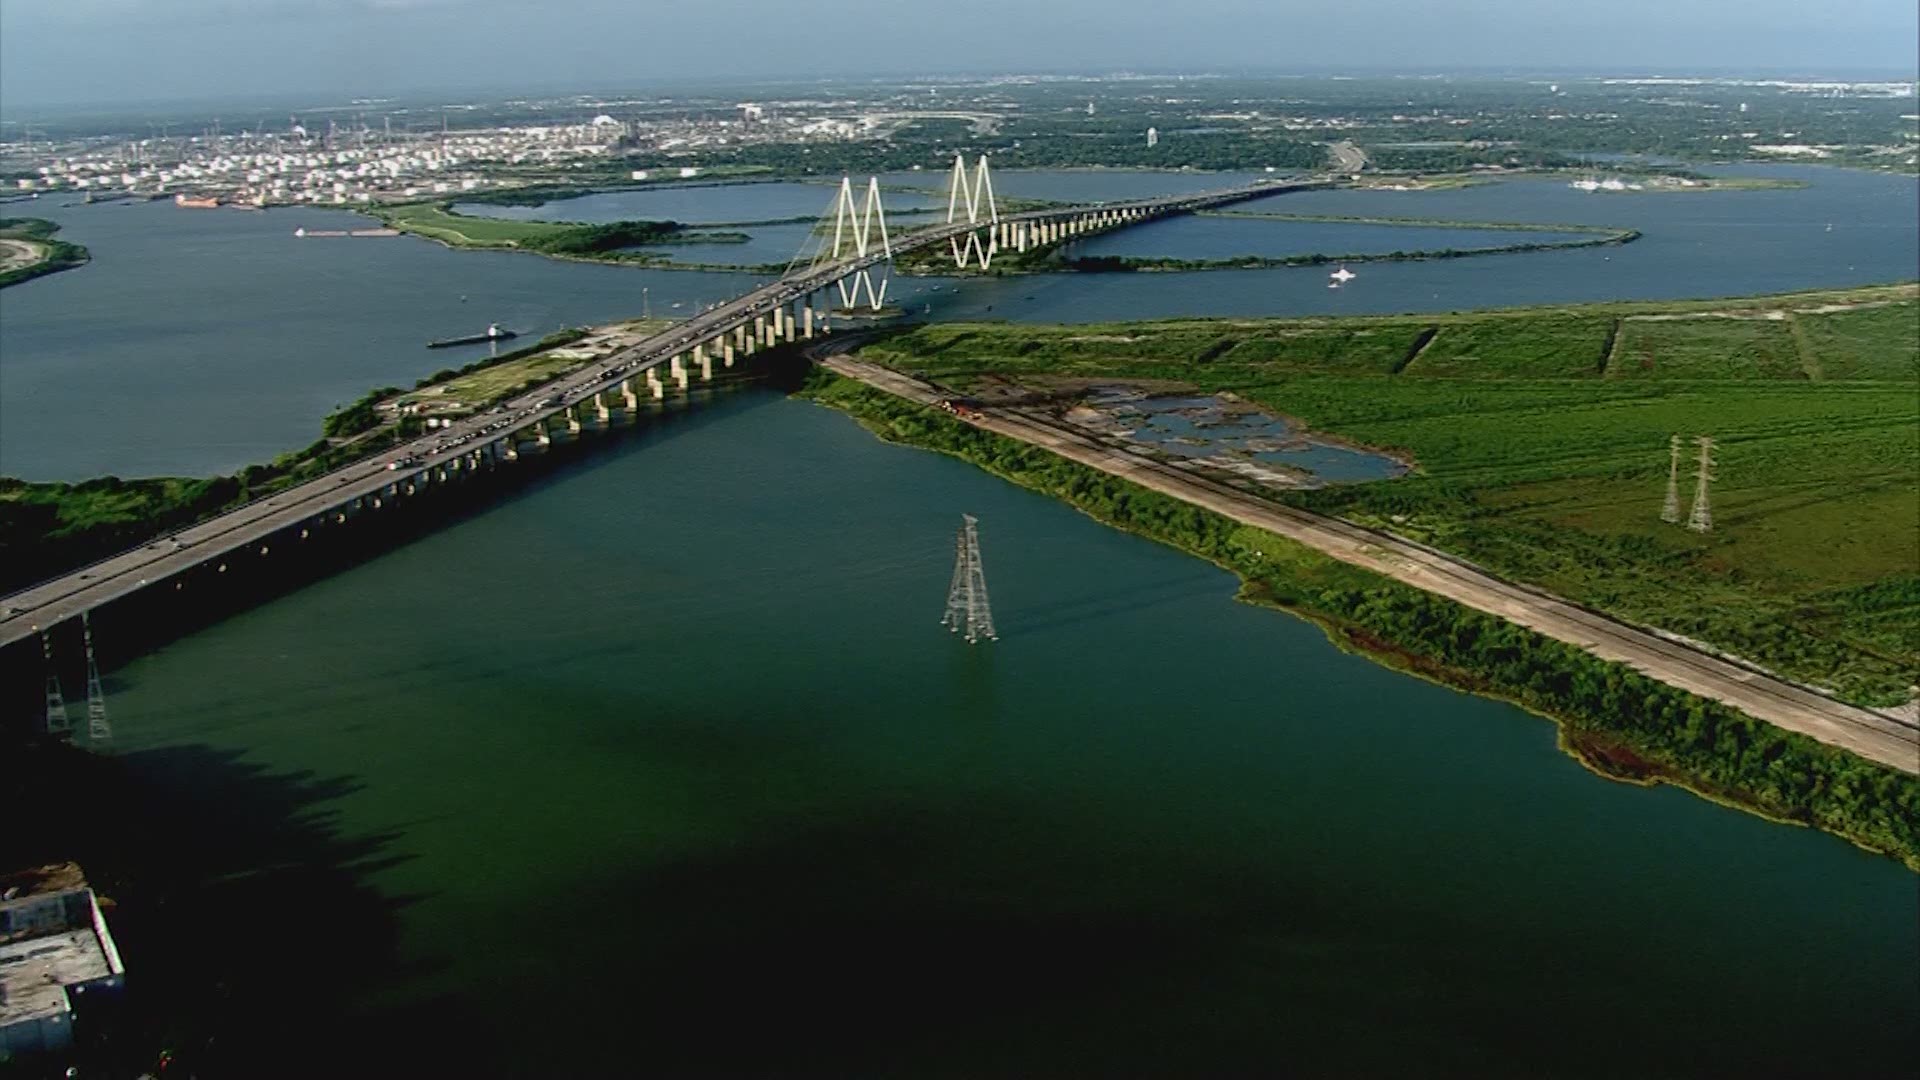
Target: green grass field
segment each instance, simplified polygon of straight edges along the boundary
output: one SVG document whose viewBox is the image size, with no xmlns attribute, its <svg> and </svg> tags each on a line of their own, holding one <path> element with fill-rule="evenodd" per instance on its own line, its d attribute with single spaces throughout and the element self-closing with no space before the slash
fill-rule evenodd
<svg viewBox="0 0 1920 1080">
<path fill-rule="evenodd" d="M 1288 499 L 1434 543 L 1494 570 L 1635 620 L 1700 639 L 1864 703 L 1905 702 L 1920 665 L 1920 476 L 1920 288 L 1910 286 L 1666 305 L 1636 304 L 1349 320 L 1198 321 L 1062 327 L 983 325 L 926 327 L 869 345 L 861 354 L 963 388 L 988 375 L 1040 383 L 1050 376 L 1149 378 L 1238 393 L 1322 431 L 1409 455 L 1419 467 L 1403 480 L 1301 492 Z M 1703 536 L 1660 520 L 1673 434 L 1689 439 L 1681 473 L 1683 513 L 1693 487 L 1692 436 L 1717 439 L 1713 532 Z M 1746 317 L 1647 318 L 1719 312 Z"/>
<path fill-rule="evenodd" d="M 523 247 L 531 242 L 563 236 L 573 231 L 578 226 L 536 221 L 518 221 L 453 214 L 437 203 L 418 203 L 391 207 L 381 210 L 381 217 L 392 227 L 458 246 L 489 247 Z"/>
</svg>

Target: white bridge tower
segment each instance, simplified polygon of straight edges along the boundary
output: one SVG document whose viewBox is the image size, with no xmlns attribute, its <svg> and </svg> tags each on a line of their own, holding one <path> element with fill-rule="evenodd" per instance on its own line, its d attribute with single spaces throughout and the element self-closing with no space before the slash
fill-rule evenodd
<svg viewBox="0 0 1920 1080">
<path fill-rule="evenodd" d="M 964 157 L 956 154 L 950 186 L 948 225 L 959 223 L 963 211 L 965 223 L 971 226 L 986 224 L 986 240 L 982 241 L 980 231 L 976 229 L 965 232 L 964 243 L 959 235 L 950 238 L 951 251 L 957 267 L 963 269 L 976 262 L 980 270 L 986 270 L 999 246 L 999 219 L 991 182 L 987 156 L 979 156 L 973 179 L 969 181 Z"/>
<path fill-rule="evenodd" d="M 835 261 L 850 255 L 863 258 L 877 252 L 891 261 L 892 249 L 885 221 L 878 177 L 870 178 L 863 206 L 857 205 L 850 177 L 844 176 L 835 207 L 834 240 L 828 258 Z M 864 293 L 873 311 L 881 311 L 889 282 L 883 269 L 877 288 L 869 269 L 863 268 L 838 283 L 843 308 L 853 308 Z"/>
</svg>

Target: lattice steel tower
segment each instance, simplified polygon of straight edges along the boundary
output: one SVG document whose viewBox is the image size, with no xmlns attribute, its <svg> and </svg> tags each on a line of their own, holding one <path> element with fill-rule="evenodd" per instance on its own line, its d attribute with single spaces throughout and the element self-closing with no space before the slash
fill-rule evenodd
<svg viewBox="0 0 1920 1080">
<path fill-rule="evenodd" d="M 51 735 L 66 735 L 71 733 L 71 723 L 67 713 L 57 667 L 54 660 L 50 636 L 47 631 L 41 631 L 41 637 L 46 675 L 45 698 L 45 732 Z"/>
<path fill-rule="evenodd" d="M 1709 490 L 1712 477 L 1712 451 L 1715 443 L 1711 437 L 1700 436 L 1695 441 L 1699 448 L 1696 488 L 1687 527 L 1695 532 L 1706 533 L 1712 530 L 1712 516 L 1710 506 Z"/>
<path fill-rule="evenodd" d="M 82 621 L 87 670 L 88 722 L 88 745 L 95 750 L 108 750 L 111 746 L 112 736 L 106 713 L 104 693 L 96 662 L 91 633 L 89 616 L 83 612 Z"/>
<path fill-rule="evenodd" d="M 963 524 L 957 535 L 957 557 L 945 613 L 941 621 L 952 632 L 964 631 L 967 642 L 972 644 L 982 637 L 997 641 L 981 558 L 975 518 L 970 515 L 963 515 Z"/>
<path fill-rule="evenodd" d="M 1676 434 L 1670 437 L 1670 473 L 1661 518 L 1665 522 L 1678 524 L 1681 520 L 1680 499 L 1678 488 L 1678 478 L 1682 452 L 1682 437 Z"/>
</svg>

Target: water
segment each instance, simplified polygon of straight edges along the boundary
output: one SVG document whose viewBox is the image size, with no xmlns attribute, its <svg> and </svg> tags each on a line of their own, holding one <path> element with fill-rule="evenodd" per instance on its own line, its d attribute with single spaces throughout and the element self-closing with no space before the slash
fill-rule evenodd
<svg viewBox="0 0 1920 1080">
<path fill-rule="evenodd" d="M 275 940 L 250 940 L 213 919 L 196 952 L 283 958 L 228 986 L 233 1009 L 298 982 L 312 1008 L 267 1010 L 282 1068 L 381 1045 L 432 1046 L 439 1065 L 472 1053 L 484 1071 L 952 1075 L 1313 1072 L 1351 1074 L 1892 1074 L 1916 1052 L 1914 877 L 1828 836 L 1769 824 L 1671 789 L 1643 790 L 1597 780 L 1558 751 L 1548 722 L 1338 654 L 1311 625 L 1233 602 L 1230 576 L 944 457 L 879 443 L 845 417 L 755 392 L 607 452 L 466 522 L 157 651 L 110 680 L 117 735 L 130 768 L 266 837 L 324 829 L 333 856 L 274 906 Z M 978 514 L 1002 641 L 971 649 L 936 626 L 960 511 Z M 326 882 L 338 875 L 384 899 L 371 913 Z M 131 971 L 154 978 L 151 943 L 128 935 Z M 208 896 L 245 880 L 242 865 L 224 865 Z M 167 839 L 188 849 L 219 840 L 189 831 Z M 175 919 L 202 896 L 173 893 Z"/>
<path fill-rule="evenodd" d="M 452 251 L 423 240 L 295 240 L 293 230 L 368 224 L 358 217 L 330 211 L 183 211 L 165 203 L 59 208 L 44 199 L 12 209 L 59 220 L 68 239 L 93 248 L 93 264 L 0 291 L 0 473 L 38 480 L 226 472 L 312 442 L 324 413 L 382 383 L 401 384 L 484 355 L 487 346 L 428 353 L 424 341 L 477 332 L 491 321 L 527 334 L 639 314 L 645 289 L 655 316 L 684 312 L 751 287 L 748 275 L 563 264 L 520 253 Z M 1589 224 L 1641 228 L 1643 240 L 1617 247 L 1431 262 L 1367 264 L 1344 289 L 1327 290 L 1324 269 L 1314 267 L 1173 274 L 1044 275 L 972 281 L 895 280 L 893 296 L 904 308 L 926 317 L 1075 322 L 1182 316 L 1242 316 L 1439 311 L 1503 305 L 1721 296 L 1904 280 L 1916 276 L 1920 190 L 1913 177 L 1772 165 L 1727 172 L 1807 179 L 1808 190 L 1590 195 L 1544 179 L 1432 192 L 1342 191 L 1292 193 L 1246 204 L 1245 209 L 1290 213 Z M 1239 182 L 1240 176 L 1087 170 L 1004 174 L 995 183 L 1004 194 L 1106 200 Z M 709 221 L 774 218 L 823 208 L 828 188 L 810 184 L 756 184 L 625 193 L 594 198 L 666 198 L 713 206 Z M 704 245 L 673 250 L 683 260 L 760 254 Z M 937 186 L 942 176 L 919 172 L 902 178 Z M 1207 219 L 1158 225 L 1174 235 Z M 764 241 L 776 262 L 785 239 Z"/>
<path fill-rule="evenodd" d="M 0 474 L 39 480 L 75 480 L 97 475 L 206 475 L 231 471 L 314 441 L 324 414 L 382 384 L 406 385 L 441 368 L 461 366 L 487 354 L 489 345 L 428 351 L 426 341 L 477 333 L 495 322 L 532 340 L 566 325 L 589 325 L 638 315 L 645 302 L 659 316 L 745 292 L 756 280 L 740 275 L 669 272 L 560 262 L 520 253 L 458 251 L 416 238 L 295 238 L 295 228 L 360 228 L 378 223 L 337 210 L 187 211 L 164 202 L 63 207 L 47 199 L 9 208 L 60 222 L 63 238 L 88 246 L 94 259 L 86 266 L 0 291 Z"/>
<path fill-rule="evenodd" d="M 1186 216 L 1147 223 L 1137 227 L 1093 237 L 1080 246 L 1078 254 L 1088 257 L 1111 256 L 1208 260 L 1253 255 L 1274 258 L 1301 255 L 1379 255 L 1397 252 L 1456 250 L 1591 240 L 1592 234 L 1557 232 L 1469 229 L 1332 222 L 1277 221 L 1225 216 Z"/>
<path fill-rule="evenodd" d="M 1338 290 L 1327 289 L 1324 268 L 1306 267 L 1180 274 L 1103 274 L 1091 279 L 1055 276 L 968 282 L 933 308 L 937 316 L 960 319 L 985 317 L 1042 322 L 1096 322 L 1181 315 L 1222 316 L 1380 314 L 1599 301 L 1685 299 L 1910 281 L 1920 272 L 1920 185 L 1914 177 L 1803 166 L 1755 166 L 1711 171 L 1733 175 L 1806 180 L 1808 189 L 1602 194 L 1577 192 L 1558 179 L 1522 179 L 1462 189 L 1413 192 L 1342 190 L 1288 193 L 1240 205 L 1243 210 L 1282 213 L 1585 225 L 1641 229 L 1642 238 L 1628 245 L 1427 262 L 1377 263 L 1356 268 L 1362 277 Z M 1166 225 L 1171 232 L 1206 219 Z M 1100 190 L 1086 179 L 1089 195 Z"/>
<path fill-rule="evenodd" d="M 673 245 L 637 248 L 679 263 L 752 267 L 763 266 L 785 266 L 796 261 L 798 265 L 806 266 L 821 249 L 831 252 L 831 233 L 823 235 L 812 222 L 757 226 L 741 230 L 750 238 L 746 242 Z"/>
</svg>

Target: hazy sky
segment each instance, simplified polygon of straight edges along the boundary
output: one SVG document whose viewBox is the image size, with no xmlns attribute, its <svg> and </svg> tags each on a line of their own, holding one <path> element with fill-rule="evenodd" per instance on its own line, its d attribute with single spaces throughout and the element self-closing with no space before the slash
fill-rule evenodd
<svg viewBox="0 0 1920 1080">
<path fill-rule="evenodd" d="M 1055 70 L 1519 69 L 1734 70 L 1833 73 L 1913 69 L 1920 22 L 1912 0 L 965 0 L 134 0 L 0 0 L 0 109 L 13 113 L 49 103 L 112 103 L 273 95 L 362 96 L 413 90 L 635 86 L 672 79 Z"/>
</svg>

